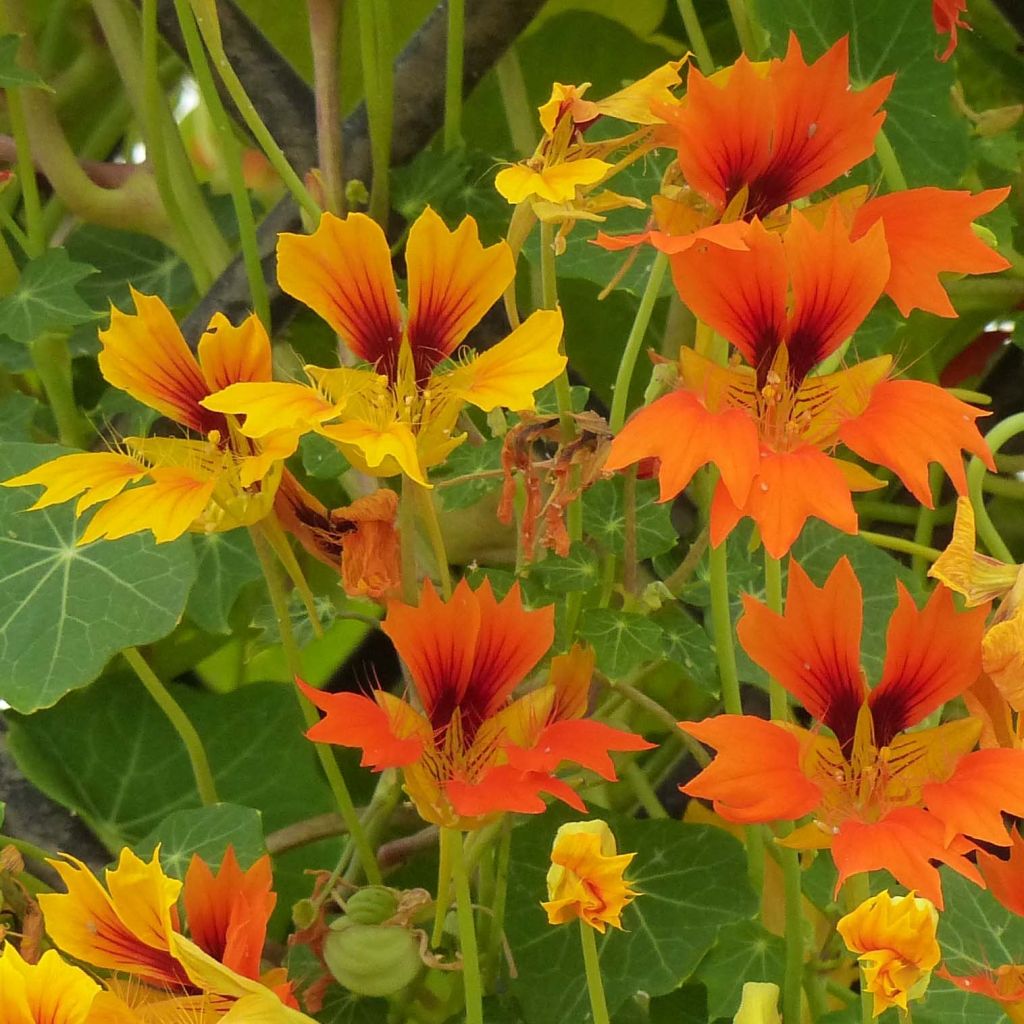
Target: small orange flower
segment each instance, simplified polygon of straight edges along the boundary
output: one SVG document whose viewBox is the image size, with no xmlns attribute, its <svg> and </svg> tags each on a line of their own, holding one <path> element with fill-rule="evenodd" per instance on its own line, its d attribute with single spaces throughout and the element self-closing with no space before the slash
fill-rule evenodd
<svg viewBox="0 0 1024 1024">
<path fill-rule="evenodd" d="M 868 899 L 840 920 L 836 926 L 848 949 L 857 955 L 862 967 L 865 987 L 873 995 L 873 1016 L 877 1017 L 886 1009 L 895 1006 L 906 1012 L 908 1000 L 923 998 L 934 968 L 942 955 L 936 938 L 938 915 L 933 903 L 910 892 L 905 896 L 892 897 L 886 890 Z"/>
<path fill-rule="evenodd" d="M 944 966 L 939 972 L 939 976 L 952 983 L 963 991 L 983 996 L 997 1002 L 1012 1024 L 1024 1024 L 1024 964 L 1005 964 L 993 969 L 969 976 L 956 976 L 949 973 Z"/>
<path fill-rule="evenodd" d="M 969 29 L 972 27 L 960 16 L 967 11 L 967 0 L 933 0 L 932 7 L 932 16 L 936 32 L 940 34 L 948 34 L 949 38 L 947 47 L 938 59 L 944 62 L 948 61 L 957 47 L 958 41 L 958 29 Z"/>
<path fill-rule="evenodd" d="M 363 749 L 363 763 L 378 771 L 391 767 L 402 768 L 407 792 L 424 819 L 445 827 L 473 829 L 502 812 L 541 813 L 546 807 L 539 794 L 545 791 L 580 810 L 586 809 L 575 792 L 553 774 L 563 760 L 571 760 L 612 781 L 616 776 L 608 750 L 643 750 L 652 746 L 640 737 L 584 718 L 594 655 L 578 647 L 552 661 L 548 683 L 512 701 L 511 694 L 546 653 L 554 640 L 553 607 L 525 611 L 517 584 L 502 601 L 496 601 L 487 580 L 476 592 L 462 579 L 450 600 L 444 603 L 426 580 L 418 608 L 391 600 L 383 627 L 407 666 L 422 710 L 382 689 L 374 691 L 372 698 L 352 693 L 325 694 L 299 683 L 327 716 L 306 734 L 313 740 Z"/>
<path fill-rule="evenodd" d="M 862 590 L 847 559 L 840 560 L 821 589 L 813 584 L 796 562 L 791 562 L 785 615 L 778 615 L 751 597 L 744 596 L 744 615 L 737 626 L 740 642 L 753 660 L 781 683 L 830 733 L 745 716 L 725 715 L 679 726 L 719 751 L 711 764 L 682 789 L 690 796 L 711 799 L 717 812 L 728 821 L 747 823 L 815 817 L 783 841 L 796 848 L 831 848 L 840 884 L 850 875 L 883 868 L 942 908 L 940 880 L 932 861 L 940 861 L 981 885 L 981 874 L 963 855 L 974 847 L 966 837 L 1001 846 L 1011 843 L 1001 813 L 1024 813 L 1024 751 L 976 749 L 981 724 L 970 718 L 951 721 L 930 729 L 907 731 L 948 701 L 962 694 L 978 676 L 986 607 L 957 613 L 949 590 L 938 588 L 920 611 L 903 587 L 886 636 L 886 658 L 880 683 L 869 690 L 860 667 Z"/>
<path fill-rule="evenodd" d="M 623 876 L 634 857 L 634 853 L 618 854 L 614 836 L 604 820 L 565 823 L 557 831 L 551 854 L 551 866 L 547 875 L 548 902 L 542 903 L 550 924 L 556 925 L 579 919 L 602 934 L 608 925 L 622 930 L 621 913 L 638 895 Z"/>
</svg>

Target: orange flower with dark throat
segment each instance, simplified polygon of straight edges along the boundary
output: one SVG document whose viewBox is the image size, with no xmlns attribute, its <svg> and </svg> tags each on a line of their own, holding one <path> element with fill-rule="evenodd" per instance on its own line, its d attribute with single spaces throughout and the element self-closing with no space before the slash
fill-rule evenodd
<svg viewBox="0 0 1024 1024">
<path fill-rule="evenodd" d="M 942 908 L 940 882 L 934 861 L 942 862 L 982 886 L 981 874 L 964 855 L 975 847 L 970 839 L 1005 847 L 1011 842 L 1001 813 L 1024 814 L 1024 750 L 976 750 L 981 723 L 971 718 L 950 721 L 933 728 L 909 731 L 947 702 L 962 694 L 979 675 L 981 639 L 987 607 L 957 613 L 950 591 L 939 587 L 920 611 L 902 585 L 886 638 L 886 656 L 880 683 L 869 690 L 860 666 L 862 590 L 847 559 L 840 559 L 822 589 L 814 585 L 796 562 L 791 562 L 785 615 L 779 615 L 747 595 L 737 634 L 749 656 L 801 702 L 819 724 L 810 729 L 745 716 L 725 715 L 679 727 L 718 750 L 713 762 L 682 789 L 690 796 L 710 799 L 725 820 L 746 823 L 814 817 L 782 842 L 798 848 L 831 848 L 840 884 L 850 875 L 883 868 Z"/>
<path fill-rule="evenodd" d="M 409 671 L 422 712 L 411 703 L 380 689 L 371 697 L 351 693 L 325 694 L 301 684 L 304 691 L 327 715 L 308 732 L 309 739 L 363 749 L 363 764 L 379 771 L 389 767 L 402 768 L 406 790 L 423 819 L 444 826 L 471 830 L 501 812 L 539 813 L 546 807 L 539 793 L 546 792 L 580 810 L 586 809 L 574 790 L 553 774 L 563 760 L 572 761 L 612 781 L 617 777 L 608 751 L 640 751 L 652 746 L 639 736 L 584 718 L 593 666 L 593 653 L 578 647 L 552 661 L 547 683 L 514 700 L 511 695 L 549 650 L 554 638 L 554 607 L 524 610 L 517 584 L 500 603 L 486 580 L 475 592 L 464 579 L 445 603 L 426 580 L 418 608 L 392 600 L 383 626 Z"/>
<path fill-rule="evenodd" d="M 756 520 L 767 552 L 778 558 L 787 552 L 810 515 L 852 534 L 858 529 L 851 493 L 882 485 L 855 463 L 834 456 L 839 445 L 894 472 L 921 503 L 933 507 L 928 480 L 929 462 L 940 462 L 961 494 L 967 492 L 961 447 L 994 464 L 973 420 L 985 414 L 926 382 L 891 379 L 892 356 L 881 356 L 833 373 L 816 375 L 811 372 L 856 330 L 878 299 L 889 277 L 890 264 L 883 228 L 877 224 L 854 241 L 837 203 L 832 203 L 819 227 L 797 210 L 781 235 L 754 221 L 746 229 L 747 252 L 700 245 L 670 258 L 678 293 L 698 318 L 734 344 L 748 365 L 721 367 L 690 349 L 681 349 L 678 388 L 634 414 L 613 442 L 606 469 L 620 469 L 649 457 L 658 458 L 661 500 L 669 500 L 686 487 L 699 467 L 711 462 L 721 471 L 711 510 L 711 541 L 718 546 L 745 515 Z"/>
</svg>

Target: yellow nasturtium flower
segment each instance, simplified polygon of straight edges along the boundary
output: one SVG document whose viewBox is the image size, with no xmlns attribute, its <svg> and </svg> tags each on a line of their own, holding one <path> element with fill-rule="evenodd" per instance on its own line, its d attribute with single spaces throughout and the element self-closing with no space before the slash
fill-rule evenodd
<svg viewBox="0 0 1024 1024">
<path fill-rule="evenodd" d="M 636 854 L 618 854 L 614 836 L 604 820 L 565 823 L 557 831 L 551 854 L 551 866 L 547 875 L 548 901 L 542 904 L 551 924 L 562 924 L 578 918 L 603 934 L 607 925 L 622 929 L 621 914 L 637 895 L 623 875 Z"/>
<path fill-rule="evenodd" d="M 6 1024 L 99 1024 L 100 1018 L 94 1011 L 94 1003 L 101 990 L 99 985 L 83 971 L 65 962 L 55 950 L 49 950 L 34 964 L 27 963 L 11 943 L 6 942 L 0 955 L 0 1019 Z"/>
<path fill-rule="evenodd" d="M 938 915 L 933 903 L 911 892 L 907 895 L 892 897 L 885 891 L 866 900 L 838 922 L 837 929 L 851 952 L 856 954 L 861 964 L 865 987 L 873 994 L 873 1016 L 877 1017 L 887 1008 L 895 1006 L 906 1012 L 908 999 L 922 998 L 941 955 L 936 936 Z"/>
<path fill-rule="evenodd" d="M 278 247 L 278 274 L 281 288 L 324 317 L 363 366 L 328 368 L 305 366 L 309 383 L 239 382 L 201 401 L 205 410 L 245 416 L 241 431 L 256 443 L 279 434 L 315 432 L 333 441 L 354 466 L 376 477 L 403 474 L 424 485 L 428 468 L 441 462 L 465 437 L 455 426 L 466 403 L 488 412 L 500 407 L 520 411 L 534 408 L 534 393 L 559 375 L 567 362 L 559 347 L 563 325 L 560 311 L 537 311 L 504 339 L 485 351 L 460 357 L 459 350 L 470 331 L 511 284 L 515 271 L 511 251 L 504 241 L 485 248 L 479 241 L 476 222 L 468 215 L 453 232 L 430 207 L 412 224 L 407 245 L 408 315 L 402 316 L 387 240 L 377 223 L 357 212 L 344 219 L 325 213 L 313 235 L 282 234 Z"/>
</svg>

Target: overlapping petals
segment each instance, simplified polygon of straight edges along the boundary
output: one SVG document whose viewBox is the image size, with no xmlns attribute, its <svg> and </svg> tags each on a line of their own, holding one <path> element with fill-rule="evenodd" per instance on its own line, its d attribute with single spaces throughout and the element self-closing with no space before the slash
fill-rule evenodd
<svg viewBox="0 0 1024 1024">
<path fill-rule="evenodd" d="M 583 810 L 583 805 L 574 791 L 553 773 L 567 759 L 610 779 L 617 777 L 608 750 L 643 750 L 651 746 L 638 736 L 584 718 L 594 656 L 580 647 L 553 660 L 547 684 L 513 700 L 510 695 L 545 656 L 553 641 L 553 607 L 526 611 L 516 585 L 502 601 L 496 600 L 487 581 L 475 591 L 463 580 L 446 603 L 426 581 L 417 608 L 392 600 L 383 627 L 408 669 L 422 710 L 380 689 L 370 697 L 352 693 L 324 694 L 303 685 L 305 692 L 327 715 L 307 733 L 312 740 L 362 748 L 364 764 L 378 771 L 391 767 L 402 768 L 406 790 L 424 819 L 446 827 L 475 828 L 504 810 L 538 814 L 545 806 L 539 794 L 545 792 Z"/>
</svg>

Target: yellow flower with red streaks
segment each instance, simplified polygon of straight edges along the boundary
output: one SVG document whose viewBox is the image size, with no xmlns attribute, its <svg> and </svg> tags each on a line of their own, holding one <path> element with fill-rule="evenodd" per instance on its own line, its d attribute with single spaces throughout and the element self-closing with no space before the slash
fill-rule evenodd
<svg viewBox="0 0 1024 1024">
<path fill-rule="evenodd" d="M 848 949 L 857 955 L 863 971 L 863 983 L 873 998 L 873 1016 L 877 1017 L 885 1010 L 894 1006 L 906 1012 L 908 1000 L 923 998 L 933 971 L 942 956 L 937 939 L 938 913 L 931 902 L 911 892 L 904 896 L 893 896 L 884 891 L 864 901 L 835 925 Z"/>
<path fill-rule="evenodd" d="M 473 218 L 468 217 L 452 232 L 429 207 L 412 226 L 406 250 L 409 286 L 407 317 L 402 318 L 387 240 L 375 222 L 360 213 L 342 219 L 325 213 L 312 236 L 282 234 L 278 246 L 278 276 L 282 288 L 321 315 L 367 367 L 305 368 L 310 383 L 239 382 L 203 400 L 205 409 L 246 417 L 240 430 L 257 441 L 284 432 L 315 432 L 332 440 L 355 467 L 377 477 L 402 473 L 425 485 L 427 469 L 443 460 L 466 436 L 456 431 L 457 418 L 467 403 L 488 412 L 500 407 L 516 410 L 533 409 L 535 392 L 556 377 L 567 363 L 559 348 L 562 331 L 562 313 L 550 310 L 537 311 L 510 334 L 486 351 L 461 359 L 456 355 L 467 336 L 514 279 L 514 262 L 506 242 L 483 248 Z"/>
<path fill-rule="evenodd" d="M 689 249 L 701 237 L 729 244 L 735 220 L 787 221 L 789 204 L 827 188 L 874 152 L 875 138 L 887 115 L 879 109 L 892 88 L 894 76 L 887 76 L 859 91 L 849 81 L 849 40 L 844 36 L 813 64 L 806 63 L 797 37 L 791 34 L 786 57 L 754 64 L 742 55 L 732 66 L 708 77 L 691 65 L 684 98 L 653 107 L 667 124 L 658 130 L 659 142 L 677 151 L 677 170 L 687 185 L 655 204 L 656 227 L 642 233 L 615 238 L 599 235 L 597 243 L 614 250 L 646 242 L 671 255 Z M 905 316 L 916 307 L 950 318 L 956 314 L 938 278 L 940 272 L 979 274 L 1003 270 L 1010 264 L 973 233 L 972 222 L 1005 200 L 1009 189 L 990 189 L 977 194 L 924 187 L 868 198 L 867 188 L 852 191 L 845 198 L 852 239 L 863 237 L 876 222 L 884 224 L 890 274 L 883 287 Z"/>
<path fill-rule="evenodd" d="M 147 863 L 126 848 L 122 851 L 116 868 L 107 870 L 105 888 L 83 863 L 69 856 L 50 862 L 66 885 L 68 892 L 43 894 L 38 898 L 48 933 L 56 946 L 80 962 L 112 974 L 98 1003 L 113 1022 L 138 1020 L 146 1024 L 189 1018 L 242 1022 L 251 1013 L 267 1024 L 310 1024 L 310 1018 L 298 1012 L 289 981 L 277 969 L 261 976 L 260 963 L 269 917 L 277 897 L 271 892 L 269 857 L 263 857 L 243 872 L 230 847 L 216 876 L 195 856 L 183 884 L 163 873 L 157 849 Z M 182 932 L 177 905 L 180 894 L 183 898 L 189 938 Z"/>
<path fill-rule="evenodd" d="M 573 789 L 553 773 L 564 760 L 574 762 L 611 781 L 617 777 L 608 751 L 637 751 L 651 748 L 641 737 L 585 718 L 594 654 L 579 647 L 552 660 L 547 683 L 513 700 L 511 695 L 549 650 L 554 639 L 554 607 L 525 610 L 516 584 L 501 602 L 495 599 L 488 580 L 475 591 L 462 579 L 449 601 L 442 601 L 428 580 L 424 583 L 418 607 L 391 600 L 382 626 L 408 669 L 416 695 L 416 705 L 378 688 L 371 697 L 353 693 L 323 693 L 300 683 L 305 693 L 326 713 L 324 719 L 307 732 L 310 740 L 363 749 L 362 764 L 376 771 L 401 767 L 406 791 L 423 819 L 447 828 L 475 829 L 504 812 L 537 813 L 544 811 L 543 791 L 580 810 L 586 809 Z"/>
<path fill-rule="evenodd" d="M 6 1024 L 105 1024 L 94 1010 L 94 1004 L 101 991 L 100 986 L 82 970 L 66 963 L 54 949 L 46 951 L 37 963 L 27 963 L 8 940 L 0 954 L 0 1019 Z"/>
<path fill-rule="evenodd" d="M 105 537 L 111 540 L 149 529 L 158 542 L 171 541 L 189 530 L 204 532 L 227 530 L 259 521 L 270 514 L 284 459 L 295 448 L 292 436 L 268 433 L 257 445 L 242 435 L 227 418 L 200 405 L 205 397 L 235 381 L 270 380 L 271 350 L 267 333 L 254 315 L 235 328 L 220 314 L 214 315 L 193 356 L 169 310 L 159 298 L 132 291 L 137 313 L 128 315 L 112 307 L 110 327 L 100 333 L 99 368 L 109 383 L 186 428 L 193 437 L 128 437 L 121 440 L 118 451 L 67 454 L 2 483 L 6 486 L 45 486 L 45 491 L 31 509 L 40 509 L 78 497 L 76 515 L 101 505 L 77 540 L 83 544 Z"/>
<path fill-rule="evenodd" d="M 621 930 L 621 913 L 638 895 L 623 875 L 635 857 L 634 853 L 618 854 L 615 838 L 607 824 L 600 820 L 564 823 L 557 831 L 551 853 L 551 864 L 547 876 L 548 901 L 543 903 L 550 924 L 557 925 L 578 919 L 603 934 L 609 925 Z"/>
<path fill-rule="evenodd" d="M 869 689 L 860 666 L 862 590 L 848 560 L 839 560 L 822 588 L 815 586 L 796 562 L 790 561 L 788 594 L 784 616 L 746 595 L 737 633 L 746 653 L 804 706 L 818 724 L 809 729 L 742 715 L 723 715 L 700 722 L 680 722 L 680 728 L 718 750 L 713 762 L 682 789 L 688 796 L 711 799 L 717 812 L 728 821 L 747 823 L 814 818 L 782 841 L 795 848 L 831 848 L 840 883 L 853 874 L 884 868 L 942 908 L 939 874 L 932 861 L 940 861 L 980 885 L 978 869 L 963 856 L 979 841 L 1004 847 L 1011 842 L 1001 813 L 1024 813 L 1024 750 L 976 749 L 981 724 L 972 718 L 953 720 L 932 728 L 908 731 L 969 687 L 978 676 L 986 607 L 958 613 L 949 590 L 938 587 L 921 611 L 901 584 L 886 636 L 886 656 L 879 684 Z"/>
<path fill-rule="evenodd" d="M 858 530 L 851 493 L 881 485 L 855 463 L 834 456 L 840 444 L 869 461 L 892 470 L 923 505 L 933 506 L 928 481 L 929 462 L 940 462 L 961 494 L 967 492 L 961 447 L 995 464 L 973 421 L 984 414 L 930 383 L 891 379 L 892 356 L 881 356 L 833 373 L 812 372 L 853 333 L 879 298 L 890 269 L 883 229 L 879 225 L 853 241 L 837 203 L 831 205 L 819 227 L 797 210 L 783 233 L 770 231 L 757 220 L 746 226 L 746 252 L 702 244 L 670 258 L 677 290 L 696 316 L 734 344 L 747 364 L 722 367 L 690 349 L 681 350 L 678 387 L 635 414 L 614 440 L 606 468 L 619 469 L 648 458 L 657 458 L 661 500 L 670 499 L 686 487 L 699 467 L 710 462 L 721 471 L 711 508 L 711 542 L 718 546 L 744 516 L 756 521 L 767 552 L 778 558 L 786 553 L 811 515 L 851 534 Z"/>
</svg>

